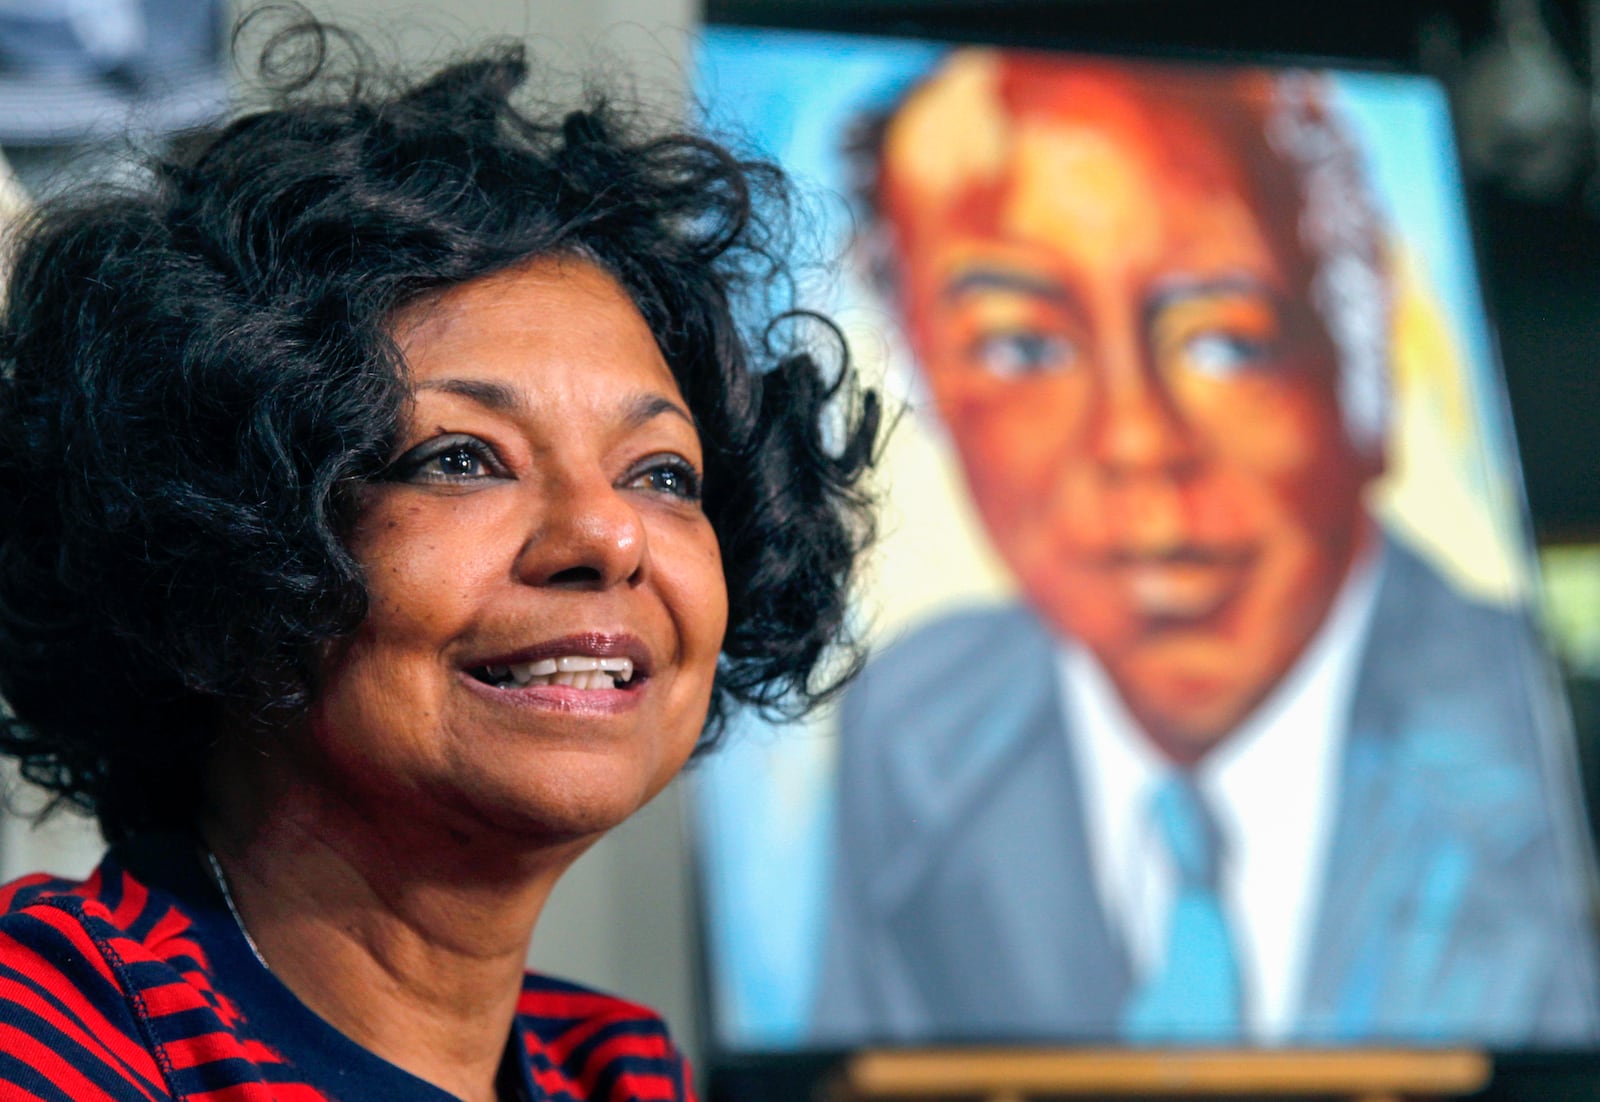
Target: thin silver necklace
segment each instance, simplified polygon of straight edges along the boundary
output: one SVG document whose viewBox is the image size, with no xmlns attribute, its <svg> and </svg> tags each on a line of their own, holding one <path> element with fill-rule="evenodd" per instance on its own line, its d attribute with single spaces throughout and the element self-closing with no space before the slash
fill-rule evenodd
<svg viewBox="0 0 1600 1102">
<path fill-rule="evenodd" d="M 229 887 L 227 878 L 214 852 L 207 848 L 206 854 L 213 876 L 236 927 L 254 956 L 261 966 L 270 973 L 272 971 L 248 930 L 236 905 Z"/>
<path fill-rule="evenodd" d="M 226 876 L 214 852 L 207 848 L 205 852 L 210 869 L 236 927 L 260 965 L 271 975 L 272 970 L 251 936 L 233 899 Z M 497 1073 L 496 1097 L 508 1097 L 514 1100 L 525 1099 L 520 1083 L 509 1084 L 508 1088 L 502 1088 L 498 1081 L 501 1076 Z"/>
</svg>

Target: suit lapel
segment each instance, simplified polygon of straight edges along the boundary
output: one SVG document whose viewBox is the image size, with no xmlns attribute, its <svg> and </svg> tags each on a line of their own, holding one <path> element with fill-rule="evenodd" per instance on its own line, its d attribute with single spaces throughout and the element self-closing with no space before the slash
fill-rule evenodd
<svg viewBox="0 0 1600 1102">
<path fill-rule="evenodd" d="M 1533 991 L 1519 989 L 1514 977 L 1546 975 L 1542 960 L 1550 948 L 1538 938 L 1519 938 L 1513 924 L 1494 921 L 1506 901 L 1483 895 L 1485 885 L 1515 882 L 1505 871 L 1539 829 L 1537 792 L 1529 794 L 1527 771 L 1496 753 L 1500 737 L 1481 728 L 1495 720 L 1474 708 L 1473 685 L 1428 684 L 1417 655 L 1450 626 L 1431 614 L 1430 597 L 1441 584 L 1405 553 L 1391 546 L 1360 674 L 1340 770 L 1336 826 L 1326 861 L 1318 924 L 1311 946 L 1298 1039 L 1318 1042 L 1358 1038 L 1484 1035 L 1482 1022 L 1454 1018 L 1493 1005 L 1509 1021 L 1527 1021 Z"/>
<path fill-rule="evenodd" d="M 1001 1036 L 1110 1037 L 1129 986 L 1126 953 L 1111 933 L 1097 892 L 1084 830 L 1083 797 L 1063 718 L 1054 665 L 1055 644 L 1031 617 L 1018 617 L 1017 628 L 973 680 L 986 687 L 981 699 L 927 718 L 933 729 L 918 733 L 934 744 L 960 747 L 962 751 L 908 786 L 925 794 L 924 827 L 884 871 L 877 884 L 878 905 L 892 920 L 912 958 L 920 961 L 929 990 L 970 1002 L 952 1010 L 950 1020 Z"/>
</svg>

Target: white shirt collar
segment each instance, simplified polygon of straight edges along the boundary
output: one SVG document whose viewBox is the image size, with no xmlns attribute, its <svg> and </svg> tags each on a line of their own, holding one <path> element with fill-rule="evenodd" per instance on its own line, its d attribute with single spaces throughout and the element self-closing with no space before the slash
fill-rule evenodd
<svg viewBox="0 0 1600 1102">
<path fill-rule="evenodd" d="M 1357 561 L 1301 659 L 1248 719 L 1197 767 L 1196 776 L 1226 843 L 1221 889 L 1239 954 L 1246 999 L 1246 1021 L 1253 1040 L 1267 1043 L 1285 1038 L 1294 1027 L 1332 829 L 1339 758 L 1381 571 L 1381 554 L 1371 552 Z M 1112 928 L 1123 936 L 1136 977 L 1160 967 L 1172 892 L 1172 870 L 1146 816 L 1152 789 L 1171 767 L 1144 735 L 1099 663 L 1081 646 L 1068 641 L 1059 651 L 1058 666 L 1066 728 L 1072 733 L 1088 823 L 1088 838 L 1096 884 Z"/>
</svg>

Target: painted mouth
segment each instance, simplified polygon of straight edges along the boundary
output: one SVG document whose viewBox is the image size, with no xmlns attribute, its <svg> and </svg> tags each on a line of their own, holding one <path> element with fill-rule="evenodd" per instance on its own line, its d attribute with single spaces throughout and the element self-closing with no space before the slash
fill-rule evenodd
<svg viewBox="0 0 1600 1102">
<path fill-rule="evenodd" d="M 1202 623 L 1221 611 L 1240 590 L 1255 558 L 1252 553 L 1187 547 L 1157 554 L 1118 553 L 1111 556 L 1108 565 L 1135 612 L 1153 626 L 1180 627 Z"/>
</svg>

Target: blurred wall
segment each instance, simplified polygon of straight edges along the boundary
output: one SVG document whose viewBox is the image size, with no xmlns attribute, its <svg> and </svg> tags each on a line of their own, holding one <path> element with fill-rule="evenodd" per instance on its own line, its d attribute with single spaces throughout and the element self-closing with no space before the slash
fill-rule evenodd
<svg viewBox="0 0 1600 1102">
<path fill-rule="evenodd" d="M 534 59 L 563 88 L 596 73 L 612 83 L 635 87 L 649 100 L 673 112 L 681 102 L 689 37 L 699 18 L 700 0 L 392 0 L 302 0 L 306 7 L 360 31 L 382 49 L 393 44 L 404 58 L 421 63 L 441 60 L 489 36 L 509 36 L 528 42 Z M 254 0 L 231 0 L 236 10 L 248 10 Z"/>
</svg>

